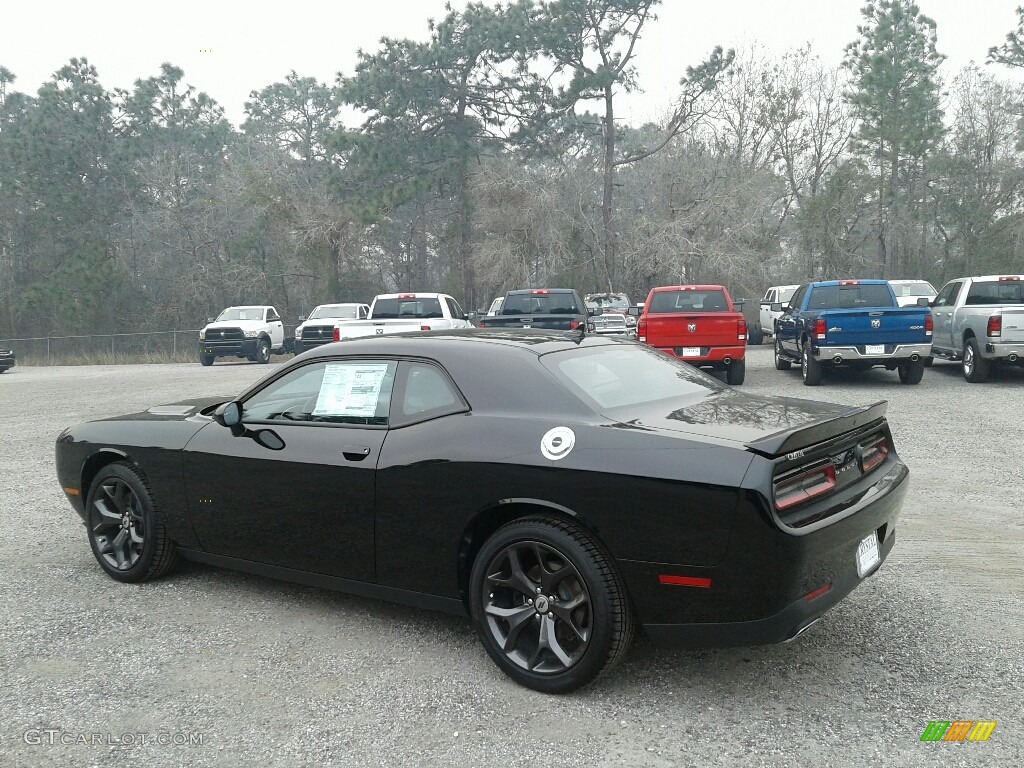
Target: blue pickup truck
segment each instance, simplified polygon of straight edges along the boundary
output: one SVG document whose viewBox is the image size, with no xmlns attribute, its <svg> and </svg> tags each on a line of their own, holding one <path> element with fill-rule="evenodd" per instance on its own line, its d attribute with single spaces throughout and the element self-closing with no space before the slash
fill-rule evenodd
<svg viewBox="0 0 1024 768">
<path fill-rule="evenodd" d="M 840 280 L 809 283 L 801 286 L 791 298 L 788 309 L 775 321 L 775 365 L 778 370 L 788 370 L 794 362 L 800 365 L 805 386 L 815 386 L 821 383 L 825 368 L 842 366 L 862 370 L 879 366 L 898 371 L 900 380 L 903 384 L 918 384 L 922 379 L 926 362 L 931 356 L 933 321 L 925 298 L 918 302 L 919 306 L 900 307 L 890 285 L 885 280 Z M 773 311 L 782 311 L 782 304 L 772 307 Z"/>
</svg>

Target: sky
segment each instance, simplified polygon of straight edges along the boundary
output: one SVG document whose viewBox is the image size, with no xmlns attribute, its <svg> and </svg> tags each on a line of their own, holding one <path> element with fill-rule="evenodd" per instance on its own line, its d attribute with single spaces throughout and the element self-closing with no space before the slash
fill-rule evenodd
<svg viewBox="0 0 1024 768">
<path fill-rule="evenodd" d="M 352 73 L 359 49 L 375 51 L 382 36 L 427 39 L 427 19 L 444 17 L 445 0 L 294 0 L 264 4 L 231 0 L 177 0 L 173 4 L 117 0 L 35 2 L 10 0 L 0 9 L 0 64 L 16 74 L 15 90 L 32 93 L 71 57 L 84 57 L 95 65 L 105 88 L 131 88 L 135 80 L 156 75 L 163 61 L 184 69 L 186 82 L 216 99 L 236 127 L 244 120 L 244 103 L 251 92 L 283 79 L 291 70 L 333 85 L 337 72 Z M 659 18 L 644 31 L 637 59 L 641 92 L 617 97 L 616 114 L 634 124 L 663 119 L 687 66 L 700 63 L 715 45 L 740 48 L 758 44 L 777 54 L 808 43 L 827 64 L 840 64 L 846 44 L 856 39 L 863 0 L 665 0 L 657 12 Z M 948 57 L 942 72 L 948 79 L 971 61 L 983 64 L 989 47 L 1000 44 L 1016 25 L 1015 0 L 917 0 L 923 12 L 937 21 L 938 49 Z M 999 75 L 1023 81 L 1024 73 L 990 65 Z M 452 0 L 453 7 L 463 7 L 462 0 Z"/>
</svg>

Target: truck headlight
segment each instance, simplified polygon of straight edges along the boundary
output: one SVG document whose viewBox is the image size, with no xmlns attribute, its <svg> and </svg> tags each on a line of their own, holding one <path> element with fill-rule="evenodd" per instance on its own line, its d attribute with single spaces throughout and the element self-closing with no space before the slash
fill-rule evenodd
<svg viewBox="0 0 1024 768">
<path fill-rule="evenodd" d="M 636 325 L 636 317 L 630 315 L 626 315 L 625 322 L 628 327 L 632 327 Z"/>
<path fill-rule="evenodd" d="M 199 339 L 201 340 L 205 340 L 206 330 L 206 328 L 204 328 L 199 330 Z"/>
<path fill-rule="evenodd" d="M 244 336 L 247 338 L 253 338 L 257 337 L 258 333 L 258 331 L 252 330 L 250 331 L 244 331 Z"/>
<path fill-rule="evenodd" d="M 297 327 L 296 327 L 295 331 L 294 336 L 296 339 L 300 339 L 303 328 L 301 325 Z"/>
</svg>

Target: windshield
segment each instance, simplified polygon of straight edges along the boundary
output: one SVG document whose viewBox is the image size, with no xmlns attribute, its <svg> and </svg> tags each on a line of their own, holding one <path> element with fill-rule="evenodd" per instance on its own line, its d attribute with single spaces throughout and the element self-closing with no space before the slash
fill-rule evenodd
<svg viewBox="0 0 1024 768">
<path fill-rule="evenodd" d="M 889 283 L 898 297 L 908 297 L 935 296 L 936 292 L 934 288 L 930 283 L 923 281 L 909 283 Z"/>
<path fill-rule="evenodd" d="M 226 309 L 217 317 L 217 321 L 262 321 L 264 316 L 264 307 L 231 307 Z"/>
<path fill-rule="evenodd" d="M 558 314 L 577 315 L 582 314 L 576 303 L 573 292 L 537 294 L 532 293 L 512 294 L 507 296 L 501 310 L 501 315 L 546 314 Z"/>
<path fill-rule="evenodd" d="M 617 310 L 626 311 L 630 306 L 628 298 L 624 295 L 588 295 L 584 299 L 588 306 L 591 306 Z"/>
<path fill-rule="evenodd" d="M 778 302 L 783 303 L 788 303 L 796 291 L 798 287 L 779 289 L 779 295 Z"/>
<path fill-rule="evenodd" d="M 657 401 L 690 397 L 724 389 L 723 384 L 683 362 L 643 345 L 624 344 L 575 349 L 546 354 L 540 358 L 543 365 L 594 410 L 600 413 L 610 409 L 628 408 Z"/>
<path fill-rule="evenodd" d="M 333 318 L 342 319 L 353 319 L 357 318 L 357 313 L 358 305 L 350 304 L 348 305 L 339 305 L 335 306 L 327 305 L 316 307 L 309 317 L 308 320 Z"/>
<path fill-rule="evenodd" d="M 723 290 L 694 290 L 656 291 L 651 299 L 648 314 L 669 313 L 702 312 L 729 312 Z"/>
<path fill-rule="evenodd" d="M 371 315 L 373 319 L 421 319 L 442 318 L 443 316 L 440 302 L 438 298 L 388 298 L 376 300 L 373 306 Z"/>
<path fill-rule="evenodd" d="M 862 308 L 883 308 L 896 306 L 886 284 L 855 284 L 849 285 L 819 286 L 812 288 L 808 309 L 839 308 L 851 309 Z"/>
</svg>

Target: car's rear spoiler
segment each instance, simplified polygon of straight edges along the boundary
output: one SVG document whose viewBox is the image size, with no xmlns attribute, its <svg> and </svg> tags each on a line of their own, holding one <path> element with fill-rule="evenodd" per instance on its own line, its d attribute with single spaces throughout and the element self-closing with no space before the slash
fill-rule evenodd
<svg viewBox="0 0 1024 768">
<path fill-rule="evenodd" d="M 795 429 L 784 430 L 744 444 L 749 449 L 769 457 L 774 457 L 791 453 L 839 435 L 858 429 L 883 418 L 886 412 L 888 403 L 883 400 L 868 406 L 854 407 L 843 413 L 827 417 Z"/>
</svg>

